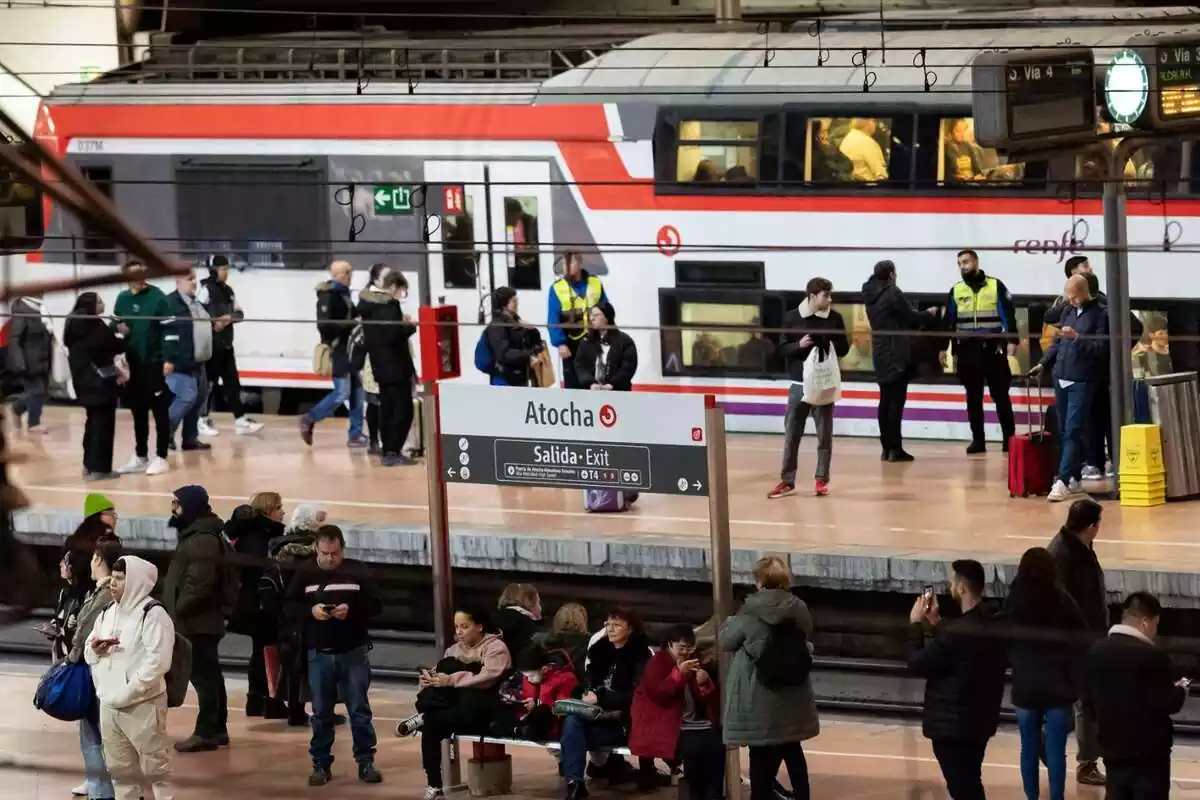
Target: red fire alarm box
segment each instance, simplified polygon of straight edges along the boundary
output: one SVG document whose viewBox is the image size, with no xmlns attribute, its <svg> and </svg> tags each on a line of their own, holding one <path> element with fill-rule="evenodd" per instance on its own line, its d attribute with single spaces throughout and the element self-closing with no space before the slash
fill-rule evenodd
<svg viewBox="0 0 1200 800">
<path fill-rule="evenodd" d="M 421 369 L 421 380 L 427 382 L 460 377 L 461 373 L 458 331 L 457 306 L 444 305 L 432 307 L 421 306 L 418 314 Z"/>
</svg>

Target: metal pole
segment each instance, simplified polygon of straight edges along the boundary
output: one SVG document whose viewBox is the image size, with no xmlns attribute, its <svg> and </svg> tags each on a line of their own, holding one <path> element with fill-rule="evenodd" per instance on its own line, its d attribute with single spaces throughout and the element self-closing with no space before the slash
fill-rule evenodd
<svg viewBox="0 0 1200 800">
<path fill-rule="evenodd" d="M 733 599 L 726 439 L 724 410 L 715 406 L 714 398 L 708 396 L 706 403 L 705 423 L 707 442 L 708 489 L 713 606 L 718 636 L 725 620 L 733 614 Z M 735 747 L 726 749 L 726 797 L 741 798 L 742 792 L 740 750 Z M 730 654 L 721 651 L 718 658 L 719 685 L 724 693 L 729 673 Z"/>
<path fill-rule="evenodd" d="M 438 398 L 438 385 L 435 381 L 425 384 L 421 394 L 422 410 L 425 423 L 424 439 L 429 512 L 429 540 L 432 577 L 435 643 L 439 655 L 449 645 L 452 638 L 453 595 L 448 520 L 448 508 L 440 442 L 440 422 Z M 448 740 L 442 742 L 442 763 L 443 785 L 449 788 L 460 785 L 460 765 L 457 743 L 453 745 Z"/>
<path fill-rule="evenodd" d="M 1114 494 L 1119 493 L 1120 480 L 1119 467 L 1121 448 L 1121 428 L 1132 421 L 1132 377 L 1130 307 L 1128 269 L 1126 206 L 1127 197 L 1124 179 L 1124 166 L 1131 144 L 1123 141 L 1111 152 L 1103 195 L 1106 283 L 1108 298 L 1110 361 L 1110 421 L 1113 443 L 1111 456 L 1114 470 Z"/>
<path fill-rule="evenodd" d="M 419 273 L 420 287 L 419 298 L 421 306 L 432 306 L 431 268 L 429 259 L 433 256 L 429 246 L 429 223 L 431 218 L 428 212 L 428 187 L 425 183 L 415 189 L 421 193 L 420 215 L 421 227 L 420 231 L 424 257 L 421 261 Z"/>
</svg>

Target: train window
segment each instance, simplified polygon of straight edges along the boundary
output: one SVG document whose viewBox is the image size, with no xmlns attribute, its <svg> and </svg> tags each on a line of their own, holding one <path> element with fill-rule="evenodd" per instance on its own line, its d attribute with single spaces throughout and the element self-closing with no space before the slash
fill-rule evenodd
<svg viewBox="0 0 1200 800">
<path fill-rule="evenodd" d="M 725 303 L 684 301 L 680 305 L 682 360 L 684 368 L 716 368 L 760 372 L 765 371 L 775 350 L 775 345 L 760 332 L 749 330 L 761 326 L 761 305 L 756 303 Z"/>
<path fill-rule="evenodd" d="M 537 199 L 533 197 L 504 197 L 505 231 L 507 250 L 508 282 L 513 289 L 541 289 Z"/>
<path fill-rule="evenodd" d="M 1173 373 L 1173 369 L 1169 344 L 1168 319 L 1168 311 L 1154 310 L 1152 311 L 1134 311 L 1134 315 L 1141 321 L 1143 328 L 1142 336 L 1132 351 L 1133 378 L 1138 379 Z"/>
<path fill-rule="evenodd" d="M 850 344 L 850 348 L 846 356 L 839 360 L 839 367 L 843 373 L 869 373 L 873 371 L 871 330 L 866 311 L 866 306 L 862 304 L 851 304 L 837 303 L 836 307 L 842 317 Z"/>
<path fill-rule="evenodd" d="M 1003 185 L 1021 181 L 1024 176 L 1024 164 L 1018 162 L 1010 163 L 994 149 L 980 146 L 976 141 L 973 126 L 973 119 L 969 117 L 943 119 L 940 125 L 938 179 L 940 185 L 966 184 L 973 185 Z"/>
<path fill-rule="evenodd" d="M 44 223 L 40 189 L 18 178 L 0 165 L 0 254 L 34 251 L 42 246 L 44 234 Z M 0 147 L 11 147 L 31 158 L 35 152 L 30 147 L 16 143 L 0 129 Z"/>
<path fill-rule="evenodd" d="M 871 118 L 827 118 L 812 118 L 808 122 L 806 180 L 813 184 L 850 182 L 873 183 L 889 180 L 892 143 L 892 120 Z"/>
<path fill-rule="evenodd" d="M 675 261 L 675 278 L 677 287 L 739 288 L 765 289 L 765 275 L 763 262 L 709 262 Z"/>
<path fill-rule="evenodd" d="M 473 198 L 466 193 L 460 213 L 444 213 L 441 226 L 444 285 L 446 289 L 472 289 L 477 286 L 478 264 L 476 245 L 474 235 Z"/>
<path fill-rule="evenodd" d="M 760 123 L 756 121 L 691 120 L 680 122 L 676 152 L 676 180 L 680 182 L 702 183 L 755 181 L 758 177 L 758 157 L 760 146 Z"/>
<path fill-rule="evenodd" d="M 87 263 L 109 264 L 117 261 L 116 242 L 90 225 L 85 223 L 83 233 L 83 260 Z M 99 192 L 111 201 L 113 197 L 113 171 L 111 166 L 91 165 L 93 166 L 81 165 L 80 170 L 83 177 L 91 181 Z"/>
</svg>

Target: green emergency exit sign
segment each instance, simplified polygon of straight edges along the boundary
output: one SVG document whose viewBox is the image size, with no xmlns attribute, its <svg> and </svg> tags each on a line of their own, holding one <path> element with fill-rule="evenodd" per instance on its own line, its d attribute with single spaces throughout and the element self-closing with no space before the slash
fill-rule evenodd
<svg viewBox="0 0 1200 800">
<path fill-rule="evenodd" d="M 407 185 L 381 184 L 373 187 L 374 210 L 377 215 L 396 215 L 412 213 L 412 187 Z"/>
</svg>

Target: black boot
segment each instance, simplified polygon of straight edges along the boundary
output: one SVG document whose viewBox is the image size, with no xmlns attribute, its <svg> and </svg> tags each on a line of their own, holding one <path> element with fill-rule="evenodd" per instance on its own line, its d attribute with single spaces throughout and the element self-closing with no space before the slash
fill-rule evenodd
<svg viewBox="0 0 1200 800">
<path fill-rule="evenodd" d="M 584 781 L 569 781 L 566 786 L 566 791 L 565 796 L 566 800 L 584 800 L 590 796 Z"/>
<path fill-rule="evenodd" d="M 247 695 L 245 710 L 246 717 L 263 717 L 266 710 L 266 698 L 259 695 Z"/>
<path fill-rule="evenodd" d="M 265 719 L 273 720 L 286 719 L 289 715 L 289 711 L 286 703 L 275 698 L 268 698 L 265 702 L 265 707 L 263 715 Z"/>
</svg>

